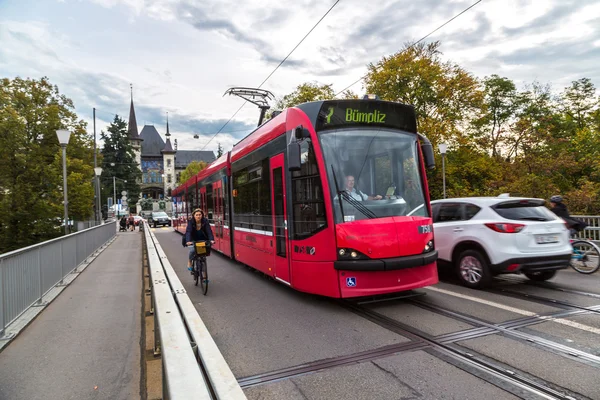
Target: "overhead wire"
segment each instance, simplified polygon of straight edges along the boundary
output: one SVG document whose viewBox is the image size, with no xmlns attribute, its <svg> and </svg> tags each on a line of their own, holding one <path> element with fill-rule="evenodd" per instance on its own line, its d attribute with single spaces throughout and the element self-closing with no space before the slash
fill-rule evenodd
<svg viewBox="0 0 600 400">
<path fill-rule="evenodd" d="M 474 7 L 478 4 L 484 0 L 479 0 L 474 3 L 450 19 L 445 22 L 429 33 L 400 52 L 398 54 L 405 52 L 430 36 L 454 20 Z M 363 79 L 369 75 L 365 74 L 351 84 L 346 87 L 334 95 L 336 98 L 340 94 L 347 90 Z"/>
<path fill-rule="evenodd" d="M 335 2 L 299 42 L 285 57 L 275 68 L 263 81 L 258 87 L 260 89 L 267 81 L 291 55 L 303 42 L 310 34 L 321 22 L 335 7 L 341 0 L 336 0 Z M 239 112 L 244 106 L 247 102 L 246 99 L 238 109 L 219 130 L 217 133 L 216 132 L 203 147 L 202 150 L 220 133 Z"/>
</svg>

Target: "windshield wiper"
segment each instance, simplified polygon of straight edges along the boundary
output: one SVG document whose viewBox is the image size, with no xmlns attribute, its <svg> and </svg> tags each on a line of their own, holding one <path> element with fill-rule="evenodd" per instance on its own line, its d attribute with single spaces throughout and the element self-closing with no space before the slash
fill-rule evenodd
<svg viewBox="0 0 600 400">
<path fill-rule="evenodd" d="M 377 215 L 359 201 L 350 196 L 346 191 L 344 191 L 341 193 L 345 200 L 349 203 L 359 211 L 369 218 L 372 219 L 377 218 Z"/>
</svg>

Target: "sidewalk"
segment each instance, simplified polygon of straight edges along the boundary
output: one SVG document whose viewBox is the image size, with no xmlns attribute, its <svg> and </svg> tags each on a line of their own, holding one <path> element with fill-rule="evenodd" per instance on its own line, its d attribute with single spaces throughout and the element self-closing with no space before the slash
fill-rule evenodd
<svg viewBox="0 0 600 400">
<path fill-rule="evenodd" d="M 119 233 L 117 237 L 33 322 L 0 353 L 0 400 L 75 399 L 140 399 L 140 352 L 142 280 L 142 238 L 139 231 Z"/>
</svg>

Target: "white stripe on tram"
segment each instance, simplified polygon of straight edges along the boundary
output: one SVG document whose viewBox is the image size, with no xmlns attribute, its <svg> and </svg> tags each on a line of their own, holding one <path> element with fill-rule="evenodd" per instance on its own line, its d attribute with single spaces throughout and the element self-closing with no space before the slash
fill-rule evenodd
<svg viewBox="0 0 600 400">
<path fill-rule="evenodd" d="M 233 229 L 239 231 L 244 232 L 258 234 L 269 236 L 273 236 L 273 233 L 269 231 L 260 230 L 244 228 L 240 227 L 236 227 Z"/>
</svg>

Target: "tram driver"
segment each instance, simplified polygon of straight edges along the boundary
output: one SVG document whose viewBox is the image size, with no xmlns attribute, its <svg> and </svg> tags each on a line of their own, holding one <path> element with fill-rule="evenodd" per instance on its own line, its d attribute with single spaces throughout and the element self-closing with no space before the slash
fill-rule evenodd
<svg viewBox="0 0 600 400">
<path fill-rule="evenodd" d="M 359 190 L 355 188 L 355 179 L 353 175 L 349 175 L 344 179 L 346 180 L 345 185 L 345 190 L 348 194 L 352 198 L 359 201 L 370 200 L 378 200 L 382 199 L 382 195 L 369 196 L 363 193 Z"/>
</svg>

